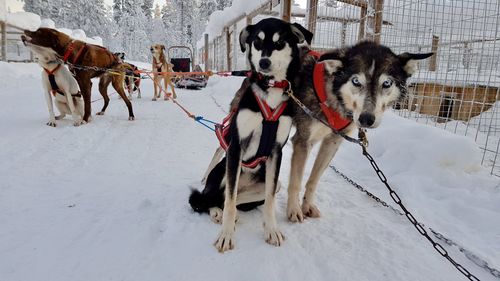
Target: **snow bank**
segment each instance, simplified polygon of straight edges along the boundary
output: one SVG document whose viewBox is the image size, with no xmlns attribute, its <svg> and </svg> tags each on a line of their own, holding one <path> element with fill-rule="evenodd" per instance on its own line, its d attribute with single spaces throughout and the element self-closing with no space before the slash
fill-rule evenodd
<svg viewBox="0 0 500 281">
<path fill-rule="evenodd" d="M 53 20 L 46 18 L 44 19 L 42 19 L 40 27 L 52 28 L 55 29 L 55 22 Z"/>
<path fill-rule="evenodd" d="M 21 29 L 27 29 L 33 31 L 35 31 L 40 26 L 41 22 L 40 16 L 36 14 L 28 12 L 18 12 L 14 13 L 7 13 L 6 18 L 6 22 L 9 24 Z"/>
</svg>

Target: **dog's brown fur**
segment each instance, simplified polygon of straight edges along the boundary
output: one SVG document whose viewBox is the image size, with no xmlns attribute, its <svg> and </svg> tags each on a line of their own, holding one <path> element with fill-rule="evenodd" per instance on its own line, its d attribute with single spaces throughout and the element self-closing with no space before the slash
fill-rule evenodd
<svg viewBox="0 0 500 281">
<path fill-rule="evenodd" d="M 112 53 L 105 48 L 96 45 L 88 44 L 78 40 L 74 40 L 65 34 L 49 28 L 40 28 L 34 32 L 26 30 L 23 32 L 29 37 L 30 43 L 41 46 L 51 48 L 61 57 L 63 57 L 67 48 L 73 40 L 74 44 L 74 49 L 69 57 L 69 61 L 75 64 L 88 67 L 106 68 L 107 69 L 111 68 L 117 72 L 123 72 L 118 60 Z M 85 69 L 74 68 L 75 77 L 79 84 L 84 101 L 84 115 L 83 120 L 88 122 L 91 114 L 91 98 L 92 78 L 102 76 L 105 72 L 101 70 Z M 111 82 L 114 88 L 123 99 L 129 111 L 129 120 L 134 120 L 132 105 L 125 93 L 124 88 L 124 75 L 112 75 Z M 109 98 L 106 90 L 100 87 L 100 92 L 104 101 L 103 107 L 97 115 L 103 115 L 109 103 Z M 76 62 L 74 60 L 77 54 L 82 47 L 86 47 L 83 52 Z"/>
<path fill-rule="evenodd" d="M 168 91 L 168 86 L 170 86 L 172 90 L 173 98 L 176 99 L 177 97 L 172 80 L 172 75 L 158 73 L 161 72 L 172 72 L 173 65 L 167 61 L 164 51 L 165 51 L 165 46 L 160 44 L 156 44 L 151 46 L 151 50 L 153 57 L 152 65 L 154 85 L 154 96 L 152 100 L 154 101 L 161 96 L 161 92 L 162 90 L 160 85 L 161 79 L 164 82 L 165 100 L 169 100 Z"/>
</svg>

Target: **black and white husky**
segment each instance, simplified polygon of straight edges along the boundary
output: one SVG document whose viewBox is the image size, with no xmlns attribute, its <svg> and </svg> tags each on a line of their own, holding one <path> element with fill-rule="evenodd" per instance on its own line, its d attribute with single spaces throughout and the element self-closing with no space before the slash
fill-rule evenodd
<svg viewBox="0 0 500 281">
<path fill-rule="evenodd" d="M 304 28 L 273 18 L 267 18 L 254 25 L 250 25 L 243 29 L 239 38 L 242 51 L 248 50 L 247 57 L 251 65 L 252 75 L 249 79 L 250 83 L 243 92 L 240 100 L 233 111 L 225 133 L 225 144 L 221 143 L 226 150 L 226 156 L 212 169 L 207 178 L 203 192 L 193 191 L 189 199 L 192 208 L 198 212 L 210 212 L 212 219 L 222 223 L 222 229 L 214 245 L 221 253 L 234 247 L 234 237 L 237 209 L 246 210 L 252 209 L 259 205 L 264 204 L 263 210 L 265 238 L 269 244 L 279 246 L 283 243 L 284 237 L 277 225 L 274 211 L 275 195 L 279 188 L 278 178 L 282 155 L 282 147 L 287 141 L 292 124 L 292 108 L 288 103 L 288 97 L 285 91 L 292 86 L 288 81 L 293 81 L 300 67 L 299 50 L 298 45 L 305 41 Z"/>
<path fill-rule="evenodd" d="M 421 54 L 404 53 L 396 56 L 389 48 L 372 42 L 366 41 L 350 47 L 329 51 L 320 56 L 311 52 L 303 58 L 302 67 L 298 76 L 296 96 L 304 104 L 316 115 L 329 123 L 338 130 L 348 133 L 356 128 L 375 128 L 381 123 L 383 112 L 407 94 L 406 83 L 407 79 L 416 71 L 417 61 L 429 57 L 433 53 Z M 314 202 L 315 191 L 320 178 L 337 151 L 343 139 L 329 128 L 303 111 L 298 109 L 294 117 L 293 122 L 297 129 L 292 139 L 293 145 L 293 151 L 288 191 L 287 214 L 289 220 L 293 222 L 303 222 L 304 216 L 313 217 L 320 217 L 320 212 Z M 301 206 L 299 195 L 304 172 L 304 167 L 309 153 L 313 145 L 320 141 L 321 145 L 309 178 L 306 184 L 306 188 Z M 325 93 L 325 100 L 321 102 L 317 95 L 321 92 Z"/>
</svg>

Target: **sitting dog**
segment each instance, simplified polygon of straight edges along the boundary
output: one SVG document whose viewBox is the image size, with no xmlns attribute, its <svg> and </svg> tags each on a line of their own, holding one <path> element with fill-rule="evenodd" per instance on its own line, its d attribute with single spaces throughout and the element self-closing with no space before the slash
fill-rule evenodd
<svg viewBox="0 0 500 281">
<path fill-rule="evenodd" d="M 167 61 L 164 51 L 165 51 L 165 46 L 160 44 L 156 44 L 151 46 L 150 50 L 152 54 L 153 58 L 152 66 L 153 72 L 154 92 L 154 96 L 152 100 L 155 101 L 161 96 L 161 91 L 162 91 L 160 82 L 163 80 L 164 84 L 164 88 L 165 94 L 164 99 L 167 100 L 169 99 L 170 93 L 168 93 L 168 85 L 172 90 L 174 100 L 177 98 L 172 80 L 172 75 L 164 73 L 167 72 L 172 72 L 173 65 Z"/>
<path fill-rule="evenodd" d="M 78 126 L 86 122 L 82 120 L 84 107 L 80 89 L 77 82 L 70 72 L 57 57 L 57 54 L 50 48 L 46 48 L 30 44 L 25 40 L 23 40 L 26 46 L 30 48 L 33 52 L 37 62 L 43 68 L 42 75 L 42 81 L 45 92 L 45 98 L 49 113 L 49 120 L 47 123 L 48 126 L 56 127 L 56 120 L 60 120 L 64 118 L 66 114 L 71 114 L 73 118 L 73 125 Z M 60 116 L 55 116 L 52 98 L 54 98 L 54 102 L 60 113 Z"/>
<path fill-rule="evenodd" d="M 84 102 L 84 115 L 83 120 L 88 122 L 91 114 L 91 92 L 92 84 L 91 79 L 102 76 L 109 69 L 118 72 L 124 71 L 120 68 L 114 68 L 120 65 L 119 61 L 110 51 L 103 47 L 86 43 L 78 40 L 74 40 L 67 35 L 54 29 L 48 28 L 40 28 L 34 32 L 28 30 L 24 30 L 23 41 L 42 47 L 51 48 L 65 63 L 68 62 L 79 66 L 72 69 L 74 73 L 82 94 Z M 135 120 L 131 103 L 127 98 L 123 87 L 124 83 L 122 75 L 113 75 L 111 79 L 113 87 L 124 101 L 128 109 L 129 116 L 128 120 Z M 109 98 L 106 91 L 100 91 L 104 101 L 103 107 L 97 115 L 103 115 L 109 103 Z"/>
<path fill-rule="evenodd" d="M 267 18 L 254 25 L 249 25 L 241 31 L 239 38 L 241 48 L 244 53 L 248 47 L 247 57 L 252 69 L 249 86 L 242 92 L 238 104 L 226 119 L 230 123 L 224 128 L 219 128 L 217 133 L 222 146 L 226 151 L 226 156 L 210 172 L 203 192 L 193 191 L 189 199 L 192 208 L 197 212 L 209 212 L 215 221 L 222 221 L 222 229 L 214 246 L 221 252 L 233 249 L 234 243 L 235 222 L 237 214 L 237 207 L 241 210 L 249 210 L 263 204 L 265 240 L 272 245 L 279 246 L 284 242 L 284 237 L 277 225 L 274 211 L 275 195 L 279 188 L 278 178 L 282 155 L 282 147 L 286 143 L 292 124 L 292 108 L 288 103 L 287 92 L 292 85 L 287 81 L 293 81 L 300 65 L 298 44 L 304 42 L 304 34 L 295 25 L 273 18 Z"/>
<path fill-rule="evenodd" d="M 301 69 L 297 78 L 297 86 L 296 97 L 311 110 L 313 115 L 328 123 L 337 130 L 347 134 L 356 128 L 376 128 L 380 123 L 384 111 L 407 94 L 406 81 L 416 70 L 416 61 L 432 56 L 432 53 L 422 54 L 416 54 L 404 53 L 396 56 L 389 48 L 372 42 L 366 41 L 351 47 L 329 51 L 320 56 L 311 52 L 304 56 Z M 293 122 L 297 129 L 295 134 L 292 138 L 293 151 L 288 192 L 287 213 L 288 219 L 292 222 L 303 222 L 304 216 L 311 217 L 320 217 L 320 212 L 314 202 L 315 191 L 320 178 L 334 156 L 343 140 L 341 136 L 333 133 L 331 129 L 298 107 Z M 305 163 L 313 145 L 318 142 L 322 143 L 307 182 L 302 204 L 300 205 L 299 195 L 304 172 Z"/>
</svg>

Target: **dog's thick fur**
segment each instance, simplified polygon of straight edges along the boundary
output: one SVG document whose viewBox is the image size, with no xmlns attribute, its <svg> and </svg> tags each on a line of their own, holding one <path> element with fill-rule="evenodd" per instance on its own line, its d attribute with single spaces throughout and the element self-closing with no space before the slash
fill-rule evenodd
<svg viewBox="0 0 500 281">
<path fill-rule="evenodd" d="M 141 98 L 141 93 L 140 86 L 141 76 L 139 72 L 138 71 L 138 67 L 130 63 L 126 62 L 125 61 L 125 53 L 123 52 L 117 52 L 113 53 L 118 59 L 120 63 L 125 64 L 125 70 L 126 68 L 124 83 L 128 91 L 128 95 L 129 99 L 132 99 L 132 94 L 136 92 L 138 93 L 137 98 Z"/>
<path fill-rule="evenodd" d="M 283 102 L 287 101 L 288 97 L 283 89 L 277 88 L 270 88 L 267 81 L 251 78 L 247 88 L 242 88 L 240 99 L 236 106 L 236 112 L 232 118 L 229 131 L 230 141 L 225 158 L 212 169 L 207 178 L 206 186 L 202 193 L 194 190 L 189 201 L 194 210 L 198 212 L 205 212 L 210 211 L 212 219 L 218 222 L 222 221 L 222 229 L 214 246 L 221 252 L 234 248 L 234 236 L 237 205 L 240 210 L 249 210 L 263 203 L 264 228 L 266 242 L 279 247 L 284 242 L 284 237 L 277 225 L 274 211 L 275 195 L 279 187 L 278 177 L 282 158 L 282 148 L 288 138 L 292 123 L 292 107 L 287 107 L 278 120 L 278 125 L 275 142 L 271 153 L 266 162 L 252 169 L 242 167 L 241 163 L 254 157 L 260 144 L 263 117 L 257 102 L 254 96 L 254 92 L 272 108 L 276 108 Z M 248 49 L 247 57 L 254 73 L 260 73 L 269 78 L 279 81 L 286 80 L 293 81 L 299 66 L 299 50 L 298 45 L 304 41 L 304 34 L 295 26 L 277 19 L 265 19 L 254 25 L 250 25 L 243 29 L 240 35 L 240 43 L 243 53 Z"/>
<path fill-rule="evenodd" d="M 343 132 L 348 133 L 357 128 L 376 128 L 380 123 L 384 111 L 397 101 L 406 95 L 406 80 L 416 71 L 416 60 L 427 58 L 433 54 L 413 54 L 405 53 L 398 56 L 388 48 L 371 42 L 361 42 L 354 46 L 327 52 L 320 57 L 319 62 L 325 64 L 325 82 L 327 97 L 327 104 L 341 114 L 344 118 L 348 118 L 353 121 Z M 341 136 L 335 134 L 326 126 L 309 116 L 298 107 L 293 120 L 296 127 L 296 132 L 292 139 L 293 151 L 288 192 L 287 215 L 289 220 L 293 222 L 303 222 L 304 216 L 313 217 L 320 217 L 320 212 L 315 203 L 314 196 L 318 181 L 337 151 L 343 140 Z M 313 86 L 313 70 L 317 60 L 313 55 L 305 55 L 296 83 L 298 87 L 296 95 L 300 101 L 313 111 L 314 115 L 323 117 Z M 300 205 L 299 195 L 303 177 L 305 163 L 313 145 L 319 141 L 321 145 L 309 178 L 307 182 L 302 204 Z"/>
<path fill-rule="evenodd" d="M 81 41 L 71 39 L 68 35 L 49 28 L 39 28 L 35 33 L 25 29 L 24 34 L 26 35 L 24 40 L 34 45 L 51 48 L 59 57 L 63 57 L 70 43 L 74 42 L 74 48 L 69 58 L 70 61 L 76 57 L 80 49 L 85 46 L 85 49 L 81 55 L 75 63 L 82 66 L 112 69 L 121 73 L 121 68 L 115 69 L 119 64 L 118 59 L 108 50 L 100 46 L 85 43 Z M 73 71 L 78 82 L 84 101 L 84 113 L 83 120 L 88 122 L 91 114 L 91 92 L 92 84 L 91 79 L 102 75 L 106 72 L 101 70 L 75 68 Z M 129 115 L 129 120 L 134 120 L 132 105 L 125 93 L 124 88 L 124 76 L 120 75 L 113 75 L 111 79 L 113 87 L 124 101 L 128 109 Z M 109 98 L 106 91 L 99 90 L 103 97 L 104 103 L 103 107 L 97 115 L 103 115 L 109 103 Z"/>
<path fill-rule="evenodd" d="M 158 72 L 172 72 L 173 65 L 169 62 L 167 60 L 165 53 L 165 46 L 160 44 L 156 44 L 151 46 L 150 50 L 153 57 L 152 65 L 154 85 L 154 96 L 152 100 L 155 101 L 161 97 L 161 82 L 163 79 L 164 85 L 163 91 L 165 92 L 164 100 L 169 100 L 168 86 L 170 86 L 172 90 L 172 96 L 175 100 L 177 97 L 172 79 L 172 75 L 163 73 L 163 74 Z"/>
<path fill-rule="evenodd" d="M 83 103 L 80 92 L 80 89 L 77 82 L 70 72 L 57 58 L 57 54 L 50 48 L 41 47 L 25 42 L 26 46 L 30 48 L 33 52 L 37 62 L 41 67 L 50 71 L 55 70 L 54 74 L 54 79 L 59 89 L 64 95 L 54 92 L 51 86 L 48 73 L 44 70 L 42 70 L 42 82 L 45 92 L 45 99 L 47 104 L 49 115 L 49 119 L 46 125 L 54 127 L 56 126 L 56 120 L 60 120 L 64 118 L 66 114 L 72 115 L 74 127 L 85 123 L 82 118 L 83 116 Z M 53 104 L 55 104 L 61 115 L 55 116 L 53 108 Z M 54 103 L 53 102 L 52 98 L 54 98 Z"/>
</svg>

